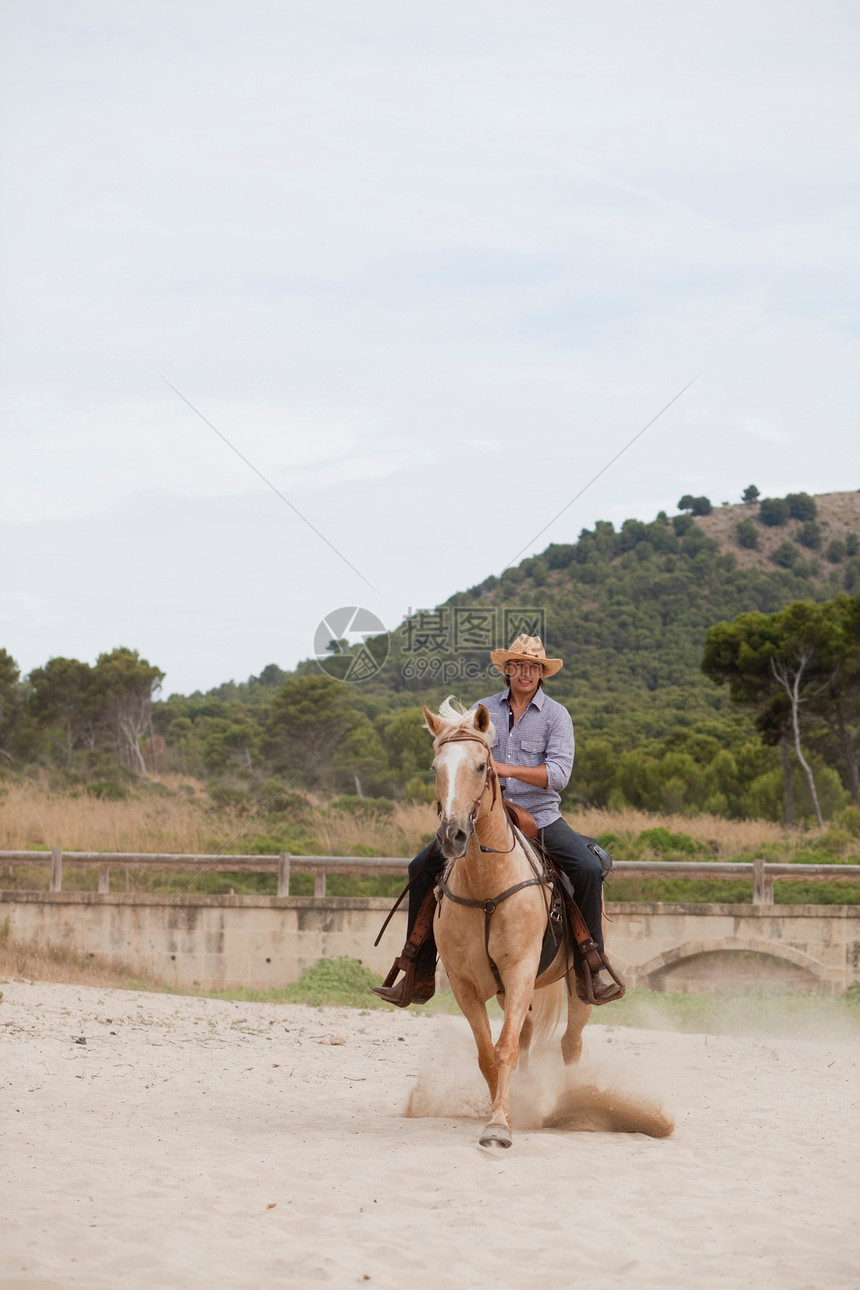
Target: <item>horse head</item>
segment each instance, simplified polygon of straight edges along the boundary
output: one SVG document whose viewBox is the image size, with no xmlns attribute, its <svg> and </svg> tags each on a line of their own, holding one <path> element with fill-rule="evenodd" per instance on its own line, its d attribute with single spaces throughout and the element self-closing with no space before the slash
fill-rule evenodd
<svg viewBox="0 0 860 1290">
<path fill-rule="evenodd" d="M 474 833 L 476 819 L 480 811 L 482 799 L 494 775 L 490 750 L 495 734 L 487 708 L 480 703 L 473 712 L 465 713 L 457 709 L 450 698 L 443 701 L 438 716 L 424 706 L 425 725 L 434 737 L 434 763 L 437 808 L 440 818 L 437 839 L 446 860 L 451 861 L 463 857 Z"/>
</svg>

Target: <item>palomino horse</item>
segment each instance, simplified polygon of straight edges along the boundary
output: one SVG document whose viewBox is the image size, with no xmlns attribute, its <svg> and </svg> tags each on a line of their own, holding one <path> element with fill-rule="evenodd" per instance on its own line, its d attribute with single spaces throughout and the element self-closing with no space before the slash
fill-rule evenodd
<svg viewBox="0 0 860 1290">
<path fill-rule="evenodd" d="M 537 976 L 551 896 L 540 866 L 522 835 L 511 826 L 504 808 L 490 751 L 495 736 L 487 709 L 481 704 L 465 715 L 445 699 L 437 716 L 424 707 L 425 724 L 434 737 L 434 770 L 440 821 L 437 837 L 447 862 L 440 884 L 443 895 L 438 905 L 434 926 L 436 943 L 457 1002 L 470 1025 L 478 1048 L 478 1062 L 492 1098 L 492 1118 L 480 1137 L 482 1146 L 511 1146 L 509 1084 L 520 1054 L 525 1058 L 533 1036 L 553 1031 L 560 1015 L 564 978 L 573 968 L 563 943 L 550 967 Z M 564 1064 L 576 1063 L 580 1055 L 582 1032 L 592 1009 L 568 991 L 568 1019 L 561 1046 Z M 503 987 L 504 1023 L 494 1047 L 485 1003 L 499 992 L 499 980 Z M 551 987 L 535 1000 L 535 990 Z"/>
</svg>

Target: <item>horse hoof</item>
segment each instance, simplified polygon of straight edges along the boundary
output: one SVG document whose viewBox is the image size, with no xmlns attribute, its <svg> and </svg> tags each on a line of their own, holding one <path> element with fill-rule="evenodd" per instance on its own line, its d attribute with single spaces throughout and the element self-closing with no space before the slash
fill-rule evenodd
<svg viewBox="0 0 860 1290">
<path fill-rule="evenodd" d="M 479 1140 L 480 1145 L 487 1147 L 509 1148 L 512 1144 L 512 1135 L 510 1129 L 501 1124 L 489 1124 L 485 1129 Z"/>
</svg>

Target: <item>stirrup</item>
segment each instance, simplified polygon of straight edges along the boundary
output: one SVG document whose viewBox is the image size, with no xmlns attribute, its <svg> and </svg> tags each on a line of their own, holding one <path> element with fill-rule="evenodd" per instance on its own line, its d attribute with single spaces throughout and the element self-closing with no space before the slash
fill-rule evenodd
<svg viewBox="0 0 860 1290">
<path fill-rule="evenodd" d="M 414 1003 L 419 1005 L 427 1002 L 435 992 L 435 973 L 423 972 L 419 974 L 414 961 L 404 963 L 402 955 L 395 962 L 381 986 L 372 987 L 372 991 L 387 1002 L 399 1007 L 407 1007 Z M 394 981 L 401 969 L 405 972 L 403 977 L 395 986 Z"/>
<path fill-rule="evenodd" d="M 579 949 L 584 950 L 581 969 L 575 973 L 576 985 L 580 985 L 580 977 L 584 982 L 584 995 L 577 989 L 577 996 L 581 1001 L 593 1006 L 599 1006 L 619 1000 L 626 994 L 626 986 L 611 964 L 605 954 L 598 950 L 596 945 L 592 940 L 591 945 L 581 945 Z M 596 997 L 594 991 L 594 974 L 605 968 L 617 988 L 613 991 L 611 986 L 606 987 L 607 993 L 600 997 Z M 596 963 L 589 961 L 596 959 Z"/>
</svg>

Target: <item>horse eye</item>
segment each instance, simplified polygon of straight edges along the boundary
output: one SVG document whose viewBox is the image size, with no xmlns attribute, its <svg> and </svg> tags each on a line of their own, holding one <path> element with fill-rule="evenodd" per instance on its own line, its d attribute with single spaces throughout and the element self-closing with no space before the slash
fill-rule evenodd
<svg viewBox="0 0 860 1290">
<path fill-rule="evenodd" d="M 478 764 L 476 768 L 478 772 L 483 772 L 486 768 L 486 761 Z"/>
</svg>

